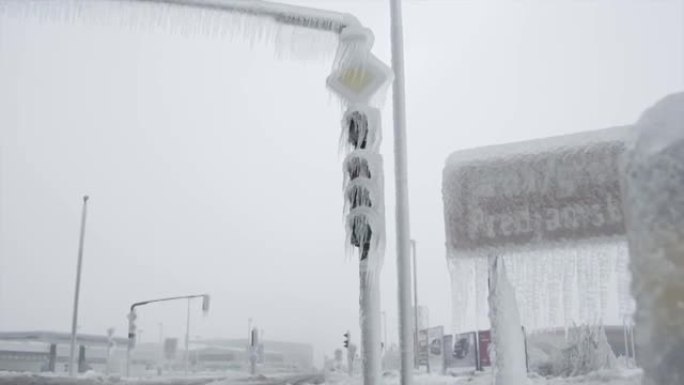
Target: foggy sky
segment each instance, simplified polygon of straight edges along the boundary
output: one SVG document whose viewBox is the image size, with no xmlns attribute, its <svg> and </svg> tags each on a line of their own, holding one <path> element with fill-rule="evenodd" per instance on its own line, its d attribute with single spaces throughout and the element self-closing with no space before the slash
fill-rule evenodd
<svg viewBox="0 0 684 385">
<path fill-rule="evenodd" d="M 83 332 L 102 334 L 112 325 L 120 336 L 126 334 L 126 311 L 132 302 L 156 297 L 208 292 L 213 298 L 209 317 L 202 317 L 199 302 L 193 306 L 192 338 L 226 337 L 245 338 L 249 316 L 269 339 L 309 342 L 315 346 L 317 360 L 342 345 L 342 334 L 349 328 L 358 342 L 358 275 L 356 262 L 344 258 L 341 161 L 338 151 L 340 107 L 324 86 L 331 60 L 277 59 L 271 45 L 200 33 L 182 36 L 157 28 L 137 29 L 0 15 L 0 330 L 70 330 L 81 196 L 91 195 L 86 239 L 79 326 Z M 454 150 L 633 123 L 643 110 L 668 93 L 684 89 L 684 3 L 680 0 L 588 1 L 529 1 L 423 0 L 404 3 L 411 231 L 418 245 L 420 302 L 430 307 L 430 324 L 450 326 L 450 289 L 445 255 L 441 176 L 445 159 Z M 382 278 L 382 303 L 387 315 L 390 342 L 396 341 L 397 325 L 391 101 L 389 97 L 383 115 L 388 247 Z M 309 1 L 295 3 L 353 13 L 376 34 L 375 54 L 389 64 L 389 6 L 383 1 Z M 181 337 L 184 332 L 185 303 L 144 307 L 138 314 L 143 341 L 157 341 L 161 322 L 166 336 Z"/>
</svg>

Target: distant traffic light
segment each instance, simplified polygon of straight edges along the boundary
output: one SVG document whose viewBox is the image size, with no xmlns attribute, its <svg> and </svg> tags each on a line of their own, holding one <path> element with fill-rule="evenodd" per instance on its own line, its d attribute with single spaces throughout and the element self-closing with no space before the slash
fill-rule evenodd
<svg viewBox="0 0 684 385">
<path fill-rule="evenodd" d="M 350 341 L 350 333 L 348 330 L 344 335 L 345 338 L 344 343 L 344 347 L 347 348 L 349 347 Z"/>
<path fill-rule="evenodd" d="M 207 312 L 208 314 L 210 302 L 210 296 L 207 294 L 202 296 L 202 310 L 205 314 L 205 316 Z"/>
<path fill-rule="evenodd" d="M 251 332 L 251 337 L 250 346 L 253 347 L 257 347 L 259 342 L 258 329 L 254 328 L 253 328 Z"/>
<path fill-rule="evenodd" d="M 136 334 L 136 330 L 137 328 L 135 322 L 137 318 L 137 313 L 136 315 L 135 309 L 131 309 L 131 312 L 129 313 L 127 317 L 129 321 L 128 341 L 128 345 L 129 349 L 130 349 L 134 348 L 135 344 Z"/>
</svg>

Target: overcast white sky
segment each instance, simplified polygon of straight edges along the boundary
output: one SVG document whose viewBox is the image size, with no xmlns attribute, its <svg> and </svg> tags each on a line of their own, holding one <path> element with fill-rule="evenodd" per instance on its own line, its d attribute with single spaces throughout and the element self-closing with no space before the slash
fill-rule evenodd
<svg viewBox="0 0 684 385">
<path fill-rule="evenodd" d="M 80 330 L 102 334 L 113 325 L 120 336 L 126 334 L 126 311 L 132 302 L 162 296 L 209 292 L 213 297 L 211 313 L 202 319 L 198 302 L 193 315 L 193 337 L 245 337 L 250 316 L 270 339 L 309 342 L 315 346 L 317 358 L 342 345 L 342 334 L 349 328 L 358 342 L 358 276 L 356 262 L 344 259 L 340 157 L 337 150 L 340 108 L 324 86 L 331 62 L 276 59 L 273 46 L 199 33 L 184 37 L 156 28 L 129 29 L 86 22 L 69 23 L 0 13 L 0 331 L 47 329 L 69 331 L 82 194 L 91 195 L 82 284 Z M 418 242 L 420 302 L 430 307 L 430 324 L 451 325 L 450 288 L 445 256 L 441 177 L 444 160 L 454 150 L 633 123 L 644 109 L 668 93 L 684 89 L 684 2 L 680 0 L 528 1 L 424 0 L 405 2 L 405 18 L 409 175 L 412 235 Z M 384 111 L 388 249 L 382 277 L 382 300 L 387 316 L 390 340 L 395 342 L 397 325 L 391 108 L 389 102 Z M 375 54 L 389 63 L 389 13 L 387 1 L 308 1 L 294 3 L 353 13 L 376 34 Z M 168 336 L 182 336 L 186 304 L 178 303 L 142 309 L 139 317 L 143 341 L 156 340 L 160 321 Z"/>
</svg>

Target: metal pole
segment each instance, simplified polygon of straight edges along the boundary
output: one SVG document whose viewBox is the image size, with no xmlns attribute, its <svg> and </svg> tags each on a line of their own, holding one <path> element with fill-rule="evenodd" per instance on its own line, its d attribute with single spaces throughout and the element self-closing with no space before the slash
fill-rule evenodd
<svg viewBox="0 0 684 385">
<path fill-rule="evenodd" d="M 623 316 L 623 329 L 624 339 L 625 357 L 627 365 L 629 365 L 629 360 L 630 356 L 628 340 L 627 320 L 627 316 Z"/>
<path fill-rule="evenodd" d="M 130 364 L 131 352 L 130 339 L 129 341 L 126 354 L 126 377 L 130 377 Z"/>
<path fill-rule="evenodd" d="M 412 341 L 413 320 L 410 315 L 411 299 L 409 244 L 410 234 L 408 201 L 406 126 L 405 109 L 404 61 L 401 0 L 390 0 L 392 56 L 392 68 L 394 73 L 393 94 L 394 146 L 395 171 L 396 213 L 397 258 L 399 317 L 399 336 L 401 355 L 401 385 L 411 385 L 413 381 L 414 349 Z"/>
<path fill-rule="evenodd" d="M 635 343 L 634 334 L 634 329 L 635 325 L 631 319 L 630 317 L 630 330 L 629 328 L 630 333 L 631 347 L 632 359 L 634 367 L 638 367 L 636 357 Z"/>
<path fill-rule="evenodd" d="M 411 240 L 412 251 L 413 267 L 413 278 L 414 302 L 413 306 L 414 310 L 414 349 L 417 349 L 418 345 L 418 329 L 419 325 L 418 320 L 418 306 L 417 283 L 417 273 L 416 250 L 416 244 L 415 240 Z M 419 363 L 418 354 L 416 353 L 414 360 L 414 366 L 417 370 L 419 367 Z"/>
<path fill-rule="evenodd" d="M 387 323 L 386 312 L 384 311 L 382 312 L 383 324 L 383 343 L 384 351 L 387 351 L 388 349 L 387 334 Z"/>
<path fill-rule="evenodd" d="M 87 202 L 89 198 L 86 194 L 83 199 L 81 222 L 79 243 L 78 252 L 77 268 L 73 309 L 71 335 L 70 352 L 69 373 L 72 377 L 74 374 L 74 362 L 76 343 L 76 339 L 78 316 L 78 308 L 79 304 L 80 288 L 82 265 L 85 230 L 87 210 Z"/>
<path fill-rule="evenodd" d="M 158 375 L 161 375 L 163 371 L 164 361 L 165 356 L 164 358 L 165 351 L 164 353 L 163 327 L 163 323 L 158 323 L 159 333 L 159 348 L 158 355 L 159 353 L 158 364 Z"/>
<path fill-rule="evenodd" d="M 190 317 L 190 308 L 191 298 L 188 298 L 187 309 L 186 333 L 185 340 L 185 375 L 189 374 L 188 373 L 189 367 L 189 345 Z"/>
<path fill-rule="evenodd" d="M 360 262 L 360 296 L 361 318 L 361 347 L 363 374 L 363 385 L 381 385 L 381 344 L 379 332 L 380 332 L 380 300 L 379 281 L 377 271 L 368 268 L 367 262 Z"/>
</svg>

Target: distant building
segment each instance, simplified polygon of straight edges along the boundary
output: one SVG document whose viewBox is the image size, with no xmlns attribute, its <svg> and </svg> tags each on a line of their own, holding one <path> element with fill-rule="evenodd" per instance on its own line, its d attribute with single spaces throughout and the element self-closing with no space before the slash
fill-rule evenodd
<svg viewBox="0 0 684 385">
<path fill-rule="evenodd" d="M 51 372 L 67 372 L 70 350 L 70 333 L 37 331 L 35 332 L 0 332 L 0 371 Z M 191 341 L 189 349 L 189 370 L 194 371 L 221 371 L 225 370 L 248 371 L 250 351 L 246 339 L 208 339 Z M 128 340 L 124 338 L 109 338 L 105 336 L 79 334 L 77 338 L 79 371 L 94 370 L 100 372 L 124 374 L 126 369 L 126 356 Z M 256 352 L 258 356 L 258 368 L 260 372 L 279 371 L 309 371 L 313 369 L 313 349 L 311 345 L 296 343 L 271 341 L 265 340 Z M 165 346 L 155 343 L 138 343 L 131 354 L 131 375 L 151 374 L 161 371 L 185 371 L 185 348 L 182 343 L 171 351 L 165 351 Z"/>
<path fill-rule="evenodd" d="M 43 331 L 31 331 L 29 332 L 0 332 L 0 370 L 17 371 L 42 372 L 46 371 L 59 372 L 68 371 L 71 337 L 70 333 Z M 77 354 L 75 358 L 81 372 L 91 369 L 106 372 L 108 349 L 112 356 L 109 362 L 113 362 L 113 352 L 117 350 L 116 346 L 126 346 L 127 340 L 123 338 L 114 338 L 110 339 L 104 335 L 77 334 Z"/>
</svg>

